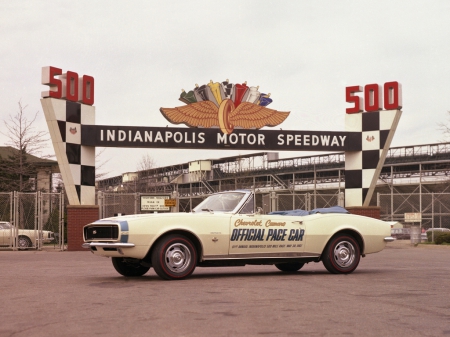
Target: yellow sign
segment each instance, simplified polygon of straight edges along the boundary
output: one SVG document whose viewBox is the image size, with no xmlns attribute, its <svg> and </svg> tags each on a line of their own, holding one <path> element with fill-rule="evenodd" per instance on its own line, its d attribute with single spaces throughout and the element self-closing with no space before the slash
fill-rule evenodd
<svg viewBox="0 0 450 337">
<path fill-rule="evenodd" d="M 164 206 L 167 207 L 175 207 L 176 205 L 176 199 L 165 199 L 164 202 Z"/>
</svg>

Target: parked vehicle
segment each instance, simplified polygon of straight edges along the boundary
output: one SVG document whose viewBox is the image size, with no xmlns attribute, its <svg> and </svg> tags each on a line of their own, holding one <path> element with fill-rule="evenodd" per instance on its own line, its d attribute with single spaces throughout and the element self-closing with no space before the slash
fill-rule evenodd
<svg viewBox="0 0 450 337">
<path fill-rule="evenodd" d="M 410 238 L 411 231 L 410 228 L 392 228 L 391 231 L 391 236 L 398 240 L 409 240 Z"/>
<path fill-rule="evenodd" d="M 390 224 L 373 218 L 349 214 L 344 208 L 338 207 L 308 211 L 275 212 L 266 215 L 254 209 L 254 194 L 250 191 L 231 191 L 211 195 L 201 203 L 190 213 L 166 213 L 130 215 L 99 220 L 84 226 L 84 248 L 89 248 L 93 254 L 112 258 L 112 263 L 117 272 L 125 276 L 142 276 L 152 267 L 162 279 L 182 279 L 191 275 L 196 267 L 260 265 L 273 265 L 283 272 L 294 272 L 302 268 L 305 263 L 322 261 L 328 271 L 337 274 L 347 274 L 353 272 L 358 266 L 361 256 L 381 251 L 387 243 L 394 240 L 390 235 Z"/>
<path fill-rule="evenodd" d="M 426 230 L 427 233 L 435 231 L 433 232 L 450 232 L 450 229 L 448 228 L 430 228 Z"/>
<path fill-rule="evenodd" d="M 26 249 L 31 247 L 36 244 L 39 239 L 43 243 L 51 243 L 54 239 L 54 233 L 50 231 L 44 231 L 32 230 L 18 229 L 12 225 L 8 222 L 0 222 L 0 246 L 12 246 L 12 241 L 15 236 L 17 230 L 17 236 L 18 238 L 16 246 L 20 249 Z"/>
</svg>

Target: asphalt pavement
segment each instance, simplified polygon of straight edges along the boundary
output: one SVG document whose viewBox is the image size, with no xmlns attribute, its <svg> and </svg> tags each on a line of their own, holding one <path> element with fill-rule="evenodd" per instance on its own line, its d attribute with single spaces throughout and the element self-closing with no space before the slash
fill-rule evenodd
<svg viewBox="0 0 450 337">
<path fill-rule="evenodd" d="M 59 336 L 319 336 L 450 336 L 450 246 L 411 245 L 408 241 L 391 242 L 383 252 L 369 255 L 362 259 L 357 270 L 350 275 L 333 275 L 328 273 L 321 263 L 310 263 L 297 273 L 287 274 L 279 271 L 273 266 L 198 268 L 189 279 L 181 281 L 163 281 L 151 270 L 141 278 L 128 278 L 120 276 L 113 268 L 110 259 L 95 256 L 89 252 L 62 252 L 49 248 L 39 251 L 0 251 L 0 337 Z"/>
</svg>

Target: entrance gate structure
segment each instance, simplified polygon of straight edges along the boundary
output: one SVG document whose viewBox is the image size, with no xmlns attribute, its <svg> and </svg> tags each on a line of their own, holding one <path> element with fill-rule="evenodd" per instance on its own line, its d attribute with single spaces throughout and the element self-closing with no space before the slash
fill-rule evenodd
<svg viewBox="0 0 450 337">
<path fill-rule="evenodd" d="M 359 214 L 364 214 L 364 207 L 368 207 L 401 115 L 401 85 L 397 82 L 386 82 L 383 88 L 375 83 L 364 87 L 364 102 L 357 94 L 363 91 L 361 86 L 346 87 L 345 100 L 354 106 L 346 109 L 344 131 L 261 130 L 265 126 L 276 126 L 282 123 L 290 113 L 267 108 L 273 101 L 270 95 L 259 92 L 259 87 L 249 87 L 245 84 L 234 84 L 227 81 L 198 86 L 189 92 L 183 91 L 179 99 L 187 105 L 171 108 L 160 108 L 165 119 L 174 124 L 185 124 L 190 128 L 95 125 L 94 90 L 94 77 L 86 75 L 79 78 L 77 73 L 69 71 L 63 74 L 62 69 L 45 66 L 42 70 L 42 84 L 49 86 L 49 90 L 42 93 L 41 101 L 70 205 L 68 209 L 68 224 L 75 226 L 69 233 L 79 233 L 85 224 L 95 220 L 99 210 L 95 203 L 95 147 L 106 147 L 193 149 L 277 151 L 345 151 L 345 206 Z M 79 234 L 73 237 L 74 246 L 83 243 Z M 80 250 L 82 248 L 72 247 L 68 249 Z"/>
</svg>

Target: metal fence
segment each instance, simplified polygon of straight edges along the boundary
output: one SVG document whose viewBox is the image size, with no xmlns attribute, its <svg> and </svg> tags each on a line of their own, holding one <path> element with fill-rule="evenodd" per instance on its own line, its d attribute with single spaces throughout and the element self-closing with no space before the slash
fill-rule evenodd
<svg viewBox="0 0 450 337">
<path fill-rule="evenodd" d="M 322 194 L 307 193 L 303 194 L 276 194 L 277 201 L 277 205 L 276 210 L 280 211 L 285 210 L 295 210 L 293 209 L 311 210 L 317 208 L 322 208 L 334 206 L 338 205 L 340 206 L 344 206 L 344 197 L 343 193 L 331 194 Z"/>
<path fill-rule="evenodd" d="M 11 223 L 13 218 L 13 192 L 3 193 L 0 192 L 0 222 L 7 222 Z M 3 238 L 2 241 L 4 240 Z"/>
<path fill-rule="evenodd" d="M 405 221 L 405 213 L 422 213 L 421 228 L 450 228 L 450 193 L 415 193 L 397 194 L 378 194 L 377 200 L 380 211 L 381 219 L 387 221 L 397 221 L 409 226 Z M 309 210 L 316 208 L 328 207 L 337 205 L 344 206 L 344 195 L 341 191 L 334 194 L 300 193 L 289 193 L 285 191 L 272 191 L 268 192 L 256 192 L 255 207 L 262 207 L 264 214 L 273 211 L 277 211 L 298 209 Z M 140 193 L 106 193 L 98 192 L 98 203 L 100 207 L 100 218 L 109 217 L 119 214 L 140 214 Z M 177 199 L 177 207 L 172 211 L 186 212 L 190 211 L 209 195 L 208 194 L 189 196 L 182 194 L 172 193 L 171 198 Z M 0 200 L 0 209 L 8 209 L 8 204 Z"/>
<path fill-rule="evenodd" d="M 0 246 L 3 248 L 12 249 L 27 248 L 42 249 L 45 245 L 57 249 L 64 250 L 64 243 L 65 239 L 64 230 L 64 197 L 62 193 L 49 193 L 35 192 L 31 193 L 13 192 L 7 193 L 0 193 L 0 221 L 2 224 L 2 229 L 0 229 Z M 44 239 L 46 231 L 53 232 L 54 240 L 50 241 Z"/>
<path fill-rule="evenodd" d="M 140 193 L 106 193 L 98 192 L 97 197 L 97 202 L 99 206 L 99 217 L 102 218 L 108 217 L 115 216 L 119 214 L 123 215 L 136 214 L 140 213 L 139 200 Z"/>
<path fill-rule="evenodd" d="M 255 206 L 262 208 L 264 213 L 268 213 L 272 211 L 300 209 L 308 210 L 339 205 L 343 207 L 344 193 L 328 194 L 298 193 L 256 192 Z M 110 193 L 98 192 L 97 197 L 100 212 L 99 217 L 102 218 L 115 216 L 119 214 L 123 215 L 145 213 L 140 211 L 140 196 L 149 194 L 137 193 Z M 208 194 L 198 195 L 187 197 L 173 192 L 170 197 L 176 199 L 176 206 L 172 211 L 189 212 L 203 200 L 208 196 Z"/>
<path fill-rule="evenodd" d="M 405 223 L 405 213 L 421 213 L 422 222 L 416 224 L 426 229 L 431 228 L 450 228 L 450 193 L 410 193 L 408 194 L 378 194 L 378 198 L 377 203 L 380 208 L 381 219 L 387 221 L 397 221 L 409 225 L 413 223 Z"/>
</svg>

